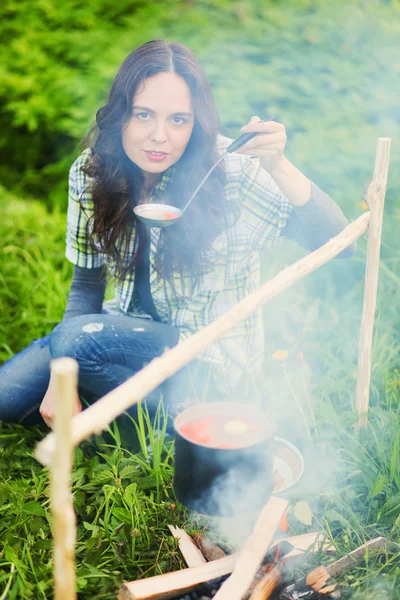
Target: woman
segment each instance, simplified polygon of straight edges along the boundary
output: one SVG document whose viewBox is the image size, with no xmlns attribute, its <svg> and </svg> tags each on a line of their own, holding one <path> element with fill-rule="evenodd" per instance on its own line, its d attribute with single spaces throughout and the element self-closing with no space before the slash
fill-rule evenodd
<svg viewBox="0 0 400 600">
<path fill-rule="evenodd" d="M 182 219 L 165 229 L 147 229 L 134 217 L 133 208 L 142 202 L 163 202 L 182 207 L 200 180 L 230 141 L 218 134 L 218 117 L 207 78 L 193 54 L 186 47 L 156 39 L 138 48 L 125 59 L 111 87 L 108 102 L 99 110 L 91 135 L 95 139 L 72 166 L 70 173 L 66 256 L 74 265 L 74 276 L 63 321 L 51 333 L 5 363 L 0 370 L 0 420 L 29 424 L 44 420 L 51 428 L 54 404 L 49 368 L 50 357 L 71 356 L 79 362 L 79 395 L 91 403 L 126 380 L 148 362 L 220 316 L 259 285 L 259 251 L 274 245 L 282 235 L 293 238 L 312 251 L 342 230 L 348 224 L 339 207 L 284 157 L 286 133 L 282 124 L 253 117 L 241 131 L 259 133 L 235 153 L 228 154 L 206 182 Z M 169 381 L 164 389 L 175 413 L 183 401 L 229 396 L 260 371 L 263 353 L 263 336 L 260 312 L 256 312 Z M 115 283 L 117 311 L 112 314 L 103 307 L 107 268 Z M 83 409 L 77 396 L 76 411 Z M 341 254 L 351 255 L 352 247 Z"/>
</svg>

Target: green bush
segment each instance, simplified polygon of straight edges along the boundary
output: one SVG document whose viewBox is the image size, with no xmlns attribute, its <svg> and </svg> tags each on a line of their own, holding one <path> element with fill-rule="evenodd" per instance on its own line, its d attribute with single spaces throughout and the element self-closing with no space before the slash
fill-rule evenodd
<svg viewBox="0 0 400 600">
<path fill-rule="evenodd" d="M 253 113 L 263 115 L 272 113 L 287 126 L 289 135 L 288 156 L 348 207 L 351 216 L 357 215 L 362 186 L 371 175 L 376 136 L 396 136 L 399 130 L 398 98 L 400 93 L 397 43 L 400 32 L 399 6 L 380 2 L 325 3 L 320 0 L 289 0 L 283 5 L 274 1 L 242 0 L 210 2 L 206 0 L 169 0 L 147 3 L 143 0 L 125 0 L 116 4 L 105 0 L 60 3 L 55 0 L 22 0 L 18 2 L 7 1 L 0 10 L 0 105 L 1 109 L 0 176 L 3 184 L 42 199 L 50 206 L 57 204 L 64 206 L 68 166 L 78 152 L 77 144 L 94 119 L 96 110 L 104 102 L 110 84 L 123 58 L 142 42 L 158 37 L 185 43 L 195 51 L 204 65 L 213 87 L 226 131 L 234 136 Z M 397 182 L 395 173 L 391 173 L 392 186 Z"/>
</svg>

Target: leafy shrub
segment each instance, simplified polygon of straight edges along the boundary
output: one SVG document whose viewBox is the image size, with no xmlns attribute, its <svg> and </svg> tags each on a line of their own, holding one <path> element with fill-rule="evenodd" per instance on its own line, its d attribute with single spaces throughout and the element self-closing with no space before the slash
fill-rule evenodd
<svg viewBox="0 0 400 600">
<path fill-rule="evenodd" d="M 5 185 L 37 196 L 50 205 L 65 205 L 67 170 L 78 151 L 77 144 L 94 119 L 96 110 L 105 99 L 111 81 L 124 57 L 142 42 L 158 37 L 185 43 L 195 51 L 204 65 L 213 87 L 226 131 L 232 135 L 254 114 L 273 114 L 287 125 L 289 135 L 288 156 L 346 204 L 352 215 L 356 214 L 362 186 L 371 175 L 376 137 L 382 135 L 395 136 L 398 131 L 399 63 L 396 49 L 400 26 L 398 6 L 379 2 L 327 3 L 317 0 L 291 0 L 282 5 L 271 0 L 261 3 L 256 0 L 239 1 L 175 0 L 147 3 L 143 0 L 125 0 L 115 3 L 104 0 L 59 3 L 55 0 L 23 0 L 16 2 L 7 1 L 0 9 L 0 102 L 1 111 L 0 177 Z"/>
</svg>

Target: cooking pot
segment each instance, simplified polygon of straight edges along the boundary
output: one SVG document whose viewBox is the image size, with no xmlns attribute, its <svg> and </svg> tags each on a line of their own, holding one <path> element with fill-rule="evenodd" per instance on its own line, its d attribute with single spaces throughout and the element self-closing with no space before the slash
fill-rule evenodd
<svg viewBox="0 0 400 600">
<path fill-rule="evenodd" d="M 271 421 L 263 410 L 257 406 L 230 402 L 214 402 L 195 405 L 183 411 L 174 419 L 175 439 L 175 472 L 174 487 L 178 500 L 192 510 L 206 515 L 227 517 L 259 511 L 270 496 L 273 488 L 272 457 L 272 439 L 274 427 Z"/>
</svg>

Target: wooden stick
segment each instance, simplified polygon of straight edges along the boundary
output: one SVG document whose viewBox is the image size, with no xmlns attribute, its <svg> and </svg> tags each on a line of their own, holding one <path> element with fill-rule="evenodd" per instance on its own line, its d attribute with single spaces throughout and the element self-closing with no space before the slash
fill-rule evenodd
<svg viewBox="0 0 400 600">
<path fill-rule="evenodd" d="M 214 600 L 240 600 L 250 586 L 264 557 L 274 538 L 275 533 L 287 508 L 288 504 L 286 500 L 272 496 L 262 510 L 251 534 L 246 542 L 237 562 L 234 570 L 232 574 L 222 585 L 214 597 Z"/>
<path fill-rule="evenodd" d="M 371 540 L 354 550 L 340 559 L 329 565 L 317 567 L 307 574 L 305 579 L 305 583 L 317 592 L 323 589 L 327 583 L 334 584 L 332 578 L 343 572 L 343 571 L 358 565 L 364 559 L 367 552 L 370 557 L 383 551 L 387 544 L 387 540 L 383 537 L 379 537 Z"/>
<path fill-rule="evenodd" d="M 365 198 L 370 208 L 371 214 L 368 238 L 366 268 L 363 305 L 360 330 L 358 358 L 356 405 L 359 415 L 359 419 L 356 425 L 356 432 L 367 425 L 367 414 L 369 406 L 372 350 L 372 341 L 377 292 L 382 229 L 384 205 L 388 173 L 390 152 L 390 138 L 378 138 L 377 143 L 374 174 Z"/>
<path fill-rule="evenodd" d="M 175 527 L 171 525 L 167 525 L 174 538 L 178 540 L 178 545 L 182 555 L 188 567 L 193 567 L 201 565 L 207 562 L 204 556 L 191 537 L 182 529 Z"/>
<path fill-rule="evenodd" d="M 220 546 L 213 542 L 210 535 L 203 533 L 198 533 L 193 536 L 194 542 L 201 552 L 206 558 L 209 562 L 210 561 L 216 560 L 222 558 L 227 555 Z"/>
<path fill-rule="evenodd" d="M 201 566 L 181 570 L 173 573 L 169 573 L 123 584 L 119 598 L 123 600 L 150 600 L 154 599 L 165 600 L 190 592 L 200 584 L 231 573 L 239 557 L 239 552 L 218 560 L 206 563 Z M 280 561 L 284 564 L 300 556 L 304 556 L 307 550 L 322 550 L 331 551 L 333 546 L 325 547 L 323 535 L 317 532 L 313 532 L 283 539 L 294 545 L 294 549 Z M 275 540 L 275 544 L 282 540 Z"/>
<path fill-rule="evenodd" d="M 358 564 L 365 558 L 365 555 L 371 556 L 382 551 L 386 548 L 387 542 L 386 538 L 381 536 L 370 540 L 366 543 L 351 552 L 340 559 L 331 564 L 326 566 L 327 571 L 331 577 L 335 576 L 342 572 L 342 571 Z"/>
<path fill-rule="evenodd" d="M 263 305 L 267 301 L 333 258 L 363 234 L 368 227 L 370 213 L 366 212 L 323 246 L 282 271 L 244 299 L 217 320 L 202 329 L 186 340 L 152 361 L 139 372 L 85 410 L 74 417 L 72 427 L 72 442 L 76 445 L 93 433 L 99 433 L 113 420 L 131 406 L 145 397 L 167 378 L 175 373 L 203 351 L 212 343 L 222 337 L 241 321 Z M 50 434 L 36 447 L 36 456 L 41 463 L 49 466 L 54 450 L 54 434 Z"/>
<path fill-rule="evenodd" d="M 54 522 L 54 558 L 55 600 L 76 600 L 74 552 L 76 532 L 75 514 L 73 510 L 71 487 L 71 476 L 73 453 L 73 447 L 71 441 L 71 423 L 74 402 L 77 392 L 77 385 L 78 363 L 70 358 L 61 358 L 51 362 L 55 401 L 54 418 L 55 451 L 50 474 L 51 509 Z"/>
</svg>

